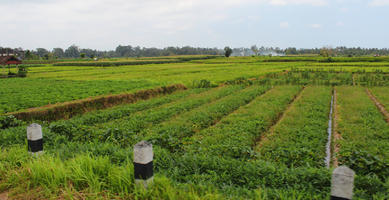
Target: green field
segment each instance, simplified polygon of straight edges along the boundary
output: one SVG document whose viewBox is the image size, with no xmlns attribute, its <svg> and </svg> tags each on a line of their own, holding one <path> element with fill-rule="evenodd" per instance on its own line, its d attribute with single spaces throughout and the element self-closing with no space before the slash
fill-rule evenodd
<svg viewBox="0 0 389 200">
<path fill-rule="evenodd" d="M 109 66 L 56 66 L 52 64 L 30 67 L 27 78 L 16 78 L 0 79 L 0 121 L 0 192 L 17 199 L 329 199 L 332 172 L 335 158 L 342 165 L 346 165 L 355 171 L 354 199 L 389 199 L 389 125 L 383 115 L 366 93 L 366 87 L 373 93 L 384 107 L 389 110 L 389 61 L 386 57 L 378 60 L 371 58 L 335 58 L 330 62 L 318 57 L 241 57 L 225 58 L 219 57 L 210 59 L 197 59 L 173 63 Z M 133 92 L 178 83 L 184 84 L 188 89 L 135 102 L 89 112 L 68 119 L 49 122 L 43 121 L 33 121 L 42 125 L 44 140 L 44 154 L 33 158 L 27 151 L 26 128 L 31 122 L 8 117 L 7 113 L 58 103 L 98 96 Z M 143 140 L 153 143 L 154 157 L 154 183 L 147 190 L 134 184 L 133 145 Z M 327 132 L 331 102 L 334 92 L 336 96 L 334 118 L 336 125 L 332 132 L 337 132 L 342 138 L 331 138 L 331 168 L 325 166 Z M 125 61 L 120 59 L 100 62 L 120 62 Z M 151 58 L 146 60 L 170 59 L 166 58 Z M 197 83 L 201 80 L 206 80 L 203 85 Z"/>
</svg>

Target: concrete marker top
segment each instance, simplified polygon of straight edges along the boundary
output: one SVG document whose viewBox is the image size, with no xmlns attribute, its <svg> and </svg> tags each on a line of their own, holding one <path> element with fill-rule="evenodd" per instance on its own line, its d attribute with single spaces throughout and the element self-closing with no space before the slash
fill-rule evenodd
<svg viewBox="0 0 389 200">
<path fill-rule="evenodd" d="M 331 196 L 340 197 L 347 199 L 352 199 L 353 194 L 354 180 L 355 172 L 351 169 L 346 166 L 340 166 L 333 171 L 331 183 Z"/>
<path fill-rule="evenodd" d="M 33 141 L 37 140 L 42 139 L 43 135 L 42 137 L 42 130 L 41 125 L 34 123 L 32 124 L 30 124 L 27 128 L 27 139 Z"/>
<path fill-rule="evenodd" d="M 141 164 L 147 164 L 153 160 L 153 155 L 152 144 L 146 141 L 141 141 L 134 146 L 134 157 L 133 162 Z"/>
</svg>

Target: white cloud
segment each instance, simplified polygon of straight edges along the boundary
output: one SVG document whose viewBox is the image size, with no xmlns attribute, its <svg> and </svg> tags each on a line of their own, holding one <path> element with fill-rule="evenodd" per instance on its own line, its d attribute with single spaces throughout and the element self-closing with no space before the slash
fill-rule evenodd
<svg viewBox="0 0 389 200">
<path fill-rule="evenodd" d="M 289 28 L 290 26 L 288 22 L 281 22 L 280 24 L 280 28 Z"/>
<path fill-rule="evenodd" d="M 322 28 L 322 25 L 320 24 L 311 24 L 310 27 L 316 29 Z"/>
<path fill-rule="evenodd" d="M 259 13 L 245 13 L 244 11 L 255 6 L 262 5 L 282 6 L 295 5 L 301 5 L 320 6 L 327 5 L 329 0 L 162 0 L 43 0 L 0 0 L 0 28 L 0 46 L 5 46 L 31 48 L 41 47 L 50 48 L 58 46 L 67 47 L 74 43 L 83 47 L 109 49 L 119 44 L 131 44 L 162 47 L 166 45 L 200 45 L 199 40 L 205 41 L 208 32 L 217 32 L 217 26 L 224 22 L 242 19 L 242 23 L 254 23 L 260 21 L 261 17 Z M 279 27 L 289 28 L 289 23 L 285 22 Z M 243 13 L 232 12 L 241 9 Z"/>
<path fill-rule="evenodd" d="M 336 24 L 336 26 L 340 27 L 344 26 L 344 23 L 342 21 L 338 21 Z"/>
<path fill-rule="evenodd" d="M 371 0 L 369 3 L 370 6 L 388 6 L 389 4 L 389 0 Z"/>
<path fill-rule="evenodd" d="M 269 0 L 269 3 L 272 5 L 284 6 L 289 5 L 301 5 L 303 4 L 317 6 L 323 6 L 328 4 L 328 1 L 326 0 Z"/>
</svg>

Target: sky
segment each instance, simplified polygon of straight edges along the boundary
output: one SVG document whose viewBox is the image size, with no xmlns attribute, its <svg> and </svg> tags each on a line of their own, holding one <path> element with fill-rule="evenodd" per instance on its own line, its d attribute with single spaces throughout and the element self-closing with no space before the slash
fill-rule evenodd
<svg viewBox="0 0 389 200">
<path fill-rule="evenodd" d="M 170 46 L 216 47 L 221 48 L 225 46 L 236 47 L 248 47 L 252 45 L 284 48 L 289 47 L 306 48 L 335 47 L 340 46 L 374 48 L 389 48 L 389 0 L 0 0 L 0 46 L 7 47 L 29 49 L 42 48 L 51 49 L 57 47 L 66 48 L 73 44 L 83 48 L 106 50 L 114 49 L 119 45 L 128 45 L 160 48 Z"/>
</svg>

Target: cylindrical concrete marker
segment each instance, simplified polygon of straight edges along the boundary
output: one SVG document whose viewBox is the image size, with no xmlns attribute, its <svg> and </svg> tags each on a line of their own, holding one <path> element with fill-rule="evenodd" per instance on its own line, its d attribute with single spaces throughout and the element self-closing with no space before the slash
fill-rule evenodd
<svg viewBox="0 0 389 200">
<path fill-rule="evenodd" d="M 40 125 L 35 123 L 33 123 L 27 127 L 27 133 L 28 147 L 28 151 L 33 154 L 38 154 L 43 152 L 43 140 L 42 129 Z"/>
<path fill-rule="evenodd" d="M 146 141 L 141 141 L 134 146 L 134 158 L 133 162 L 134 164 L 134 173 L 135 183 L 138 184 L 142 184 L 146 189 L 148 185 L 153 182 L 153 155 L 152 144 Z"/>
</svg>

